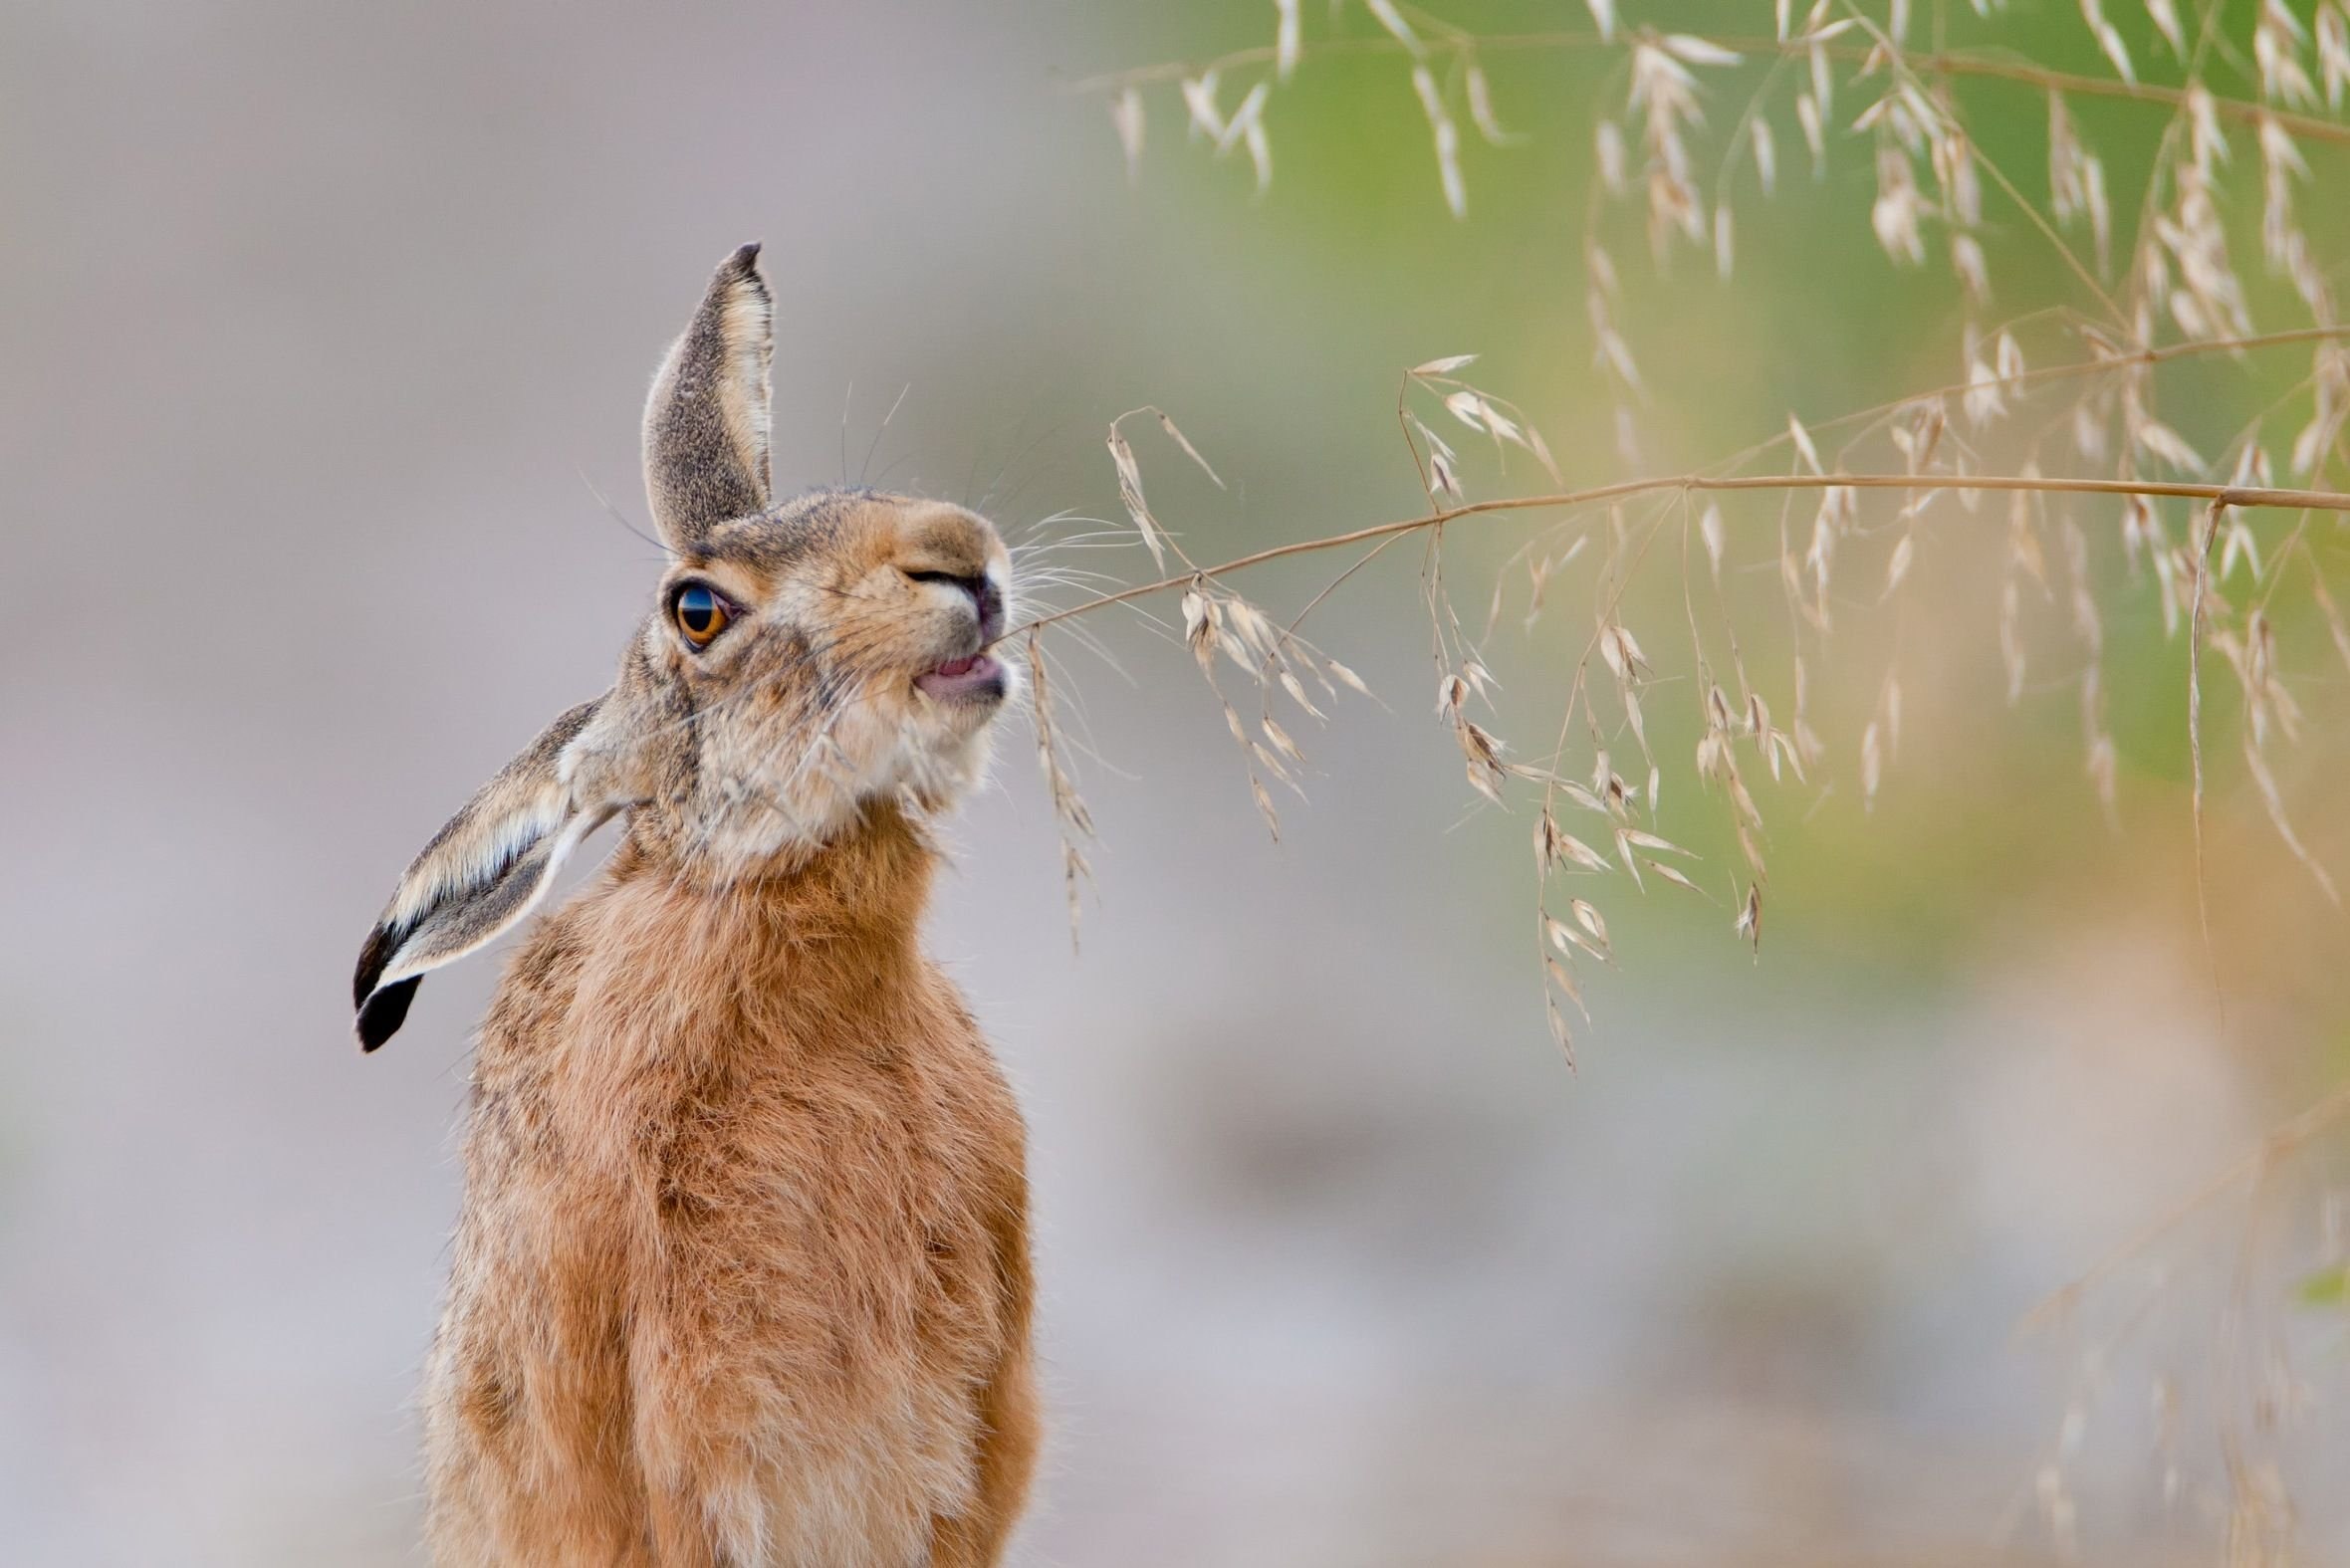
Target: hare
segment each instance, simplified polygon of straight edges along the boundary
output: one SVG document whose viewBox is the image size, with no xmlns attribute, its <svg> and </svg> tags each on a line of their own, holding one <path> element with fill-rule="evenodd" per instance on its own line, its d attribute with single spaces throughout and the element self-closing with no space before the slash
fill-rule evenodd
<svg viewBox="0 0 2350 1568">
<path fill-rule="evenodd" d="M 471 1080 L 462 1213 L 424 1395 L 431 1552 L 444 1565 L 569 1568 L 958 1568 L 999 1562 L 1029 1486 L 1041 1431 L 1033 1356 L 1023 1120 L 955 987 L 921 954 L 918 930 L 937 853 L 925 825 L 974 783 L 1015 674 L 985 650 L 1003 631 L 1010 560 L 992 525 L 956 506 L 854 489 L 774 500 L 769 472 L 770 298 L 749 245 L 727 259 L 657 376 L 644 422 L 650 512 L 672 560 L 607 692 L 565 713 L 476 794 L 411 863 L 364 947 L 355 978 L 358 1040 L 371 1051 L 398 1029 L 423 974 L 484 946 L 533 911 L 580 840 L 617 814 L 626 834 L 600 877 L 538 925 L 513 955 L 481 1032 Z"/>
</svg>

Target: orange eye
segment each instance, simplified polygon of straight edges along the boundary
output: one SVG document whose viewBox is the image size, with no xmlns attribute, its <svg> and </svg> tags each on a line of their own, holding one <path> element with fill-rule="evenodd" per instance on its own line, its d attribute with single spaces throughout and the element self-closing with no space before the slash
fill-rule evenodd
<svg viewBox="0 0 2350 1568">
<path fill-rule="evenodd" d="M 695 583 L 680 589 L 673 602 L 673 616 L 681 633 L 696 648 L 706 647 L 730 622 L 732 610 L 726 600 L 706 585 Z"/>
</svg>

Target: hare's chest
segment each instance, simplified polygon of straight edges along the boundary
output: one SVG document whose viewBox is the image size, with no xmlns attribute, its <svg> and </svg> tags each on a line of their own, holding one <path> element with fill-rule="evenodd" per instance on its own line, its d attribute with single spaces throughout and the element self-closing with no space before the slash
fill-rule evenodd
<svg viewBox="0 0 2350 1568">
<path fill-rule="evenodd" d="M 630 1184 L 644 1206 L 640 1217 L 667 1258 L 699 1258 L 717 1270 L 740 1269 L 774 1303 L 802 1302 L 836 1323 L 862 1322 L 883 1338 L 927 1326 L 929 1316 L 977 1291 L 992 1273 L 1001 1195 L 1018 1178 L 1016 1146 L 1006 1144 L 990 1084 L 948 1081 L 899 1057 L 810 1063 L 715 1094 L 696 1094 L 648 1124 L 662 1131 L 639 1142 Z"/>
<path fill-rule="evenodd" d="M 640 1420 L 701 1449 L 723 1433 L 744 1466 L 742 1495 L 759 1497 L 760 1537 L 802 1536 L 790 1561 L 894 1562 L 879 1541 L 921 1542 L 933 1517 L 958 1513 L 968 1501 L 981 1430 L 976 1398 L 1015 1329 L 999 1262 L 1012 1224 L 1003 1199 L 1014 1181 L 984 1098 L 944 1090 L 927 1074 L 866 1061 L 808 1068 L 691 1105 L 643 1148 L 638 1185 L 639 1273 L 651 1288 L 639 1303 L 635 1379 Z"/>
<path fill-rule="evenodd" d="M 980 1401 L 1025 1331 L 1025 1191 L 1019 1114 L 985 1044 L 935 976 L 848 992 L 782 986 L 742 1006 L 743 986 L 686 973 L 612 975 L 589 964 L 567 996 L 548 990 L 536 1032 L 519 1005 L 494 1013 L 479 1055 L 466 1222 L 440 1357 L 455 1388 L 481 1365 L 484 1388 L 511 1390 L 530 1431 L 512 1438 L 550 1474 L 612 1453 L 612 1433 L 625 1433 L 623 1461 L 648 1497 L 684 1497 L 724 1540 L 723 1561 L 892 1567 L 921 1561 L 934 1522 L 968 1510 L 986 1430 Z M 577 1301 L 578 1328 L 549 1321 L 546 1302 Z"/>
</svg>

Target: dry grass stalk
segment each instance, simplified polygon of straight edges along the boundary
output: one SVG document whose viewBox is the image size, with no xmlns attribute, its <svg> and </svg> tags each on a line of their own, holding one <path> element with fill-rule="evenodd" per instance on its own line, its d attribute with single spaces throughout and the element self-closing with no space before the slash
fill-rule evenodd
<svg viewBox="0 0 2350 1568">
<path fill-rule="evenodd" d="M 1095 835 L 1091 817 L 1065 765 L 1057 729 L 1051 685 L 1039 631 L 1031 628 L 1024 647 L 1030 674 L 1030 701 L 1039 754 L 1039 760 L 1061 838 L 1064 886 L 1072 947 L 1077 940 L 1082 886 L 1092 878 L 1082 846 Z"/>
</svg>

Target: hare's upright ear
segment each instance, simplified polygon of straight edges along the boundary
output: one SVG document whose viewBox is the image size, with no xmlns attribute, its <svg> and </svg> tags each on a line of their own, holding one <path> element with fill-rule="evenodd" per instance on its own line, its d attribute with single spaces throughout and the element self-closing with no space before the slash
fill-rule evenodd
<svg viewBox="0 0 2350 1568">
<path fill-rule="evenodd" d="M 616 809 L 616 801 L 580 797 L 578 744 L 606 699 L 599 698 L 568 711 L 500 772 L 435 835 L 408 868 L 362 949 L 354 979 L 357 1035 L 363 1050 L 372 1051 L 400 1028 L 422 974 L 483 947 L 530 912 L 551 884 L 557 867 L 576 844 Z"/>
<path fill-rule="evenodd" d="M 759 245 L 744 245 L 720 265 L 693 320 L 668 352 L 652 388 L 644 417 L 644 463 L 650 511 L 663 541 L 676 551 L 688 548 L 717 524 L 764 511 L 771 504 L 770 451 L 770 380 L 773 303 L 756 265 Z"/>
</svg>

